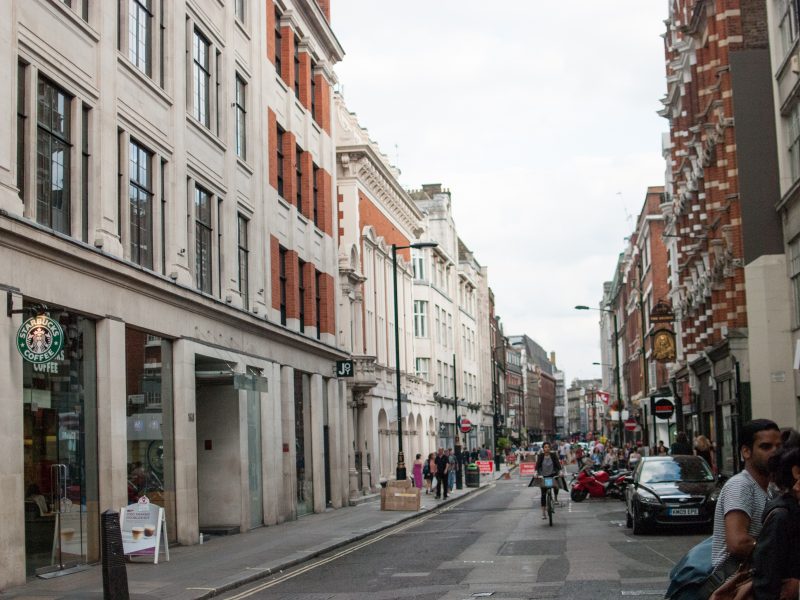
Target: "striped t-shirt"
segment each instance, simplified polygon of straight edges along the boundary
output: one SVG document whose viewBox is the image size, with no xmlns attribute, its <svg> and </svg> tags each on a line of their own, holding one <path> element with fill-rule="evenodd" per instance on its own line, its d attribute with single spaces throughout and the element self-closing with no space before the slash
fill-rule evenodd
<svg viewBox="0 0 800 600">
<path fill-rule="evenodd" d="M 729 511 L 738 510 L 744 512 L 750 517 L 750 523 L 748 529 L 748 534 L 757 540 L 762 528 L 762 515 L 768 498 L 766 493 L 747 471 L 743 471 L 728 480 L 725 484 L 718 499 L 715 512 L 712 548 L 712 562 L 715 569 L 729 558 L 730 554 L 727 549 L 725 537 L 725 516 Z"/>
</svg>

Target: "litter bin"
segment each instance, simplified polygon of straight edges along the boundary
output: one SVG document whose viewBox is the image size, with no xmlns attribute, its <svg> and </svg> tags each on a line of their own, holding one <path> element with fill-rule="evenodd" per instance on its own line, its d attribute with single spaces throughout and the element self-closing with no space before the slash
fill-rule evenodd
<svg viewBox="0 0 800 600">
<path fill-rule="evenodd" d="M 467 487 L 480 487 L 480 475 L 479 470 L 477 464 L 472 463 L 467 465 L 465 475 L 465 483 Z"/>
</svg>

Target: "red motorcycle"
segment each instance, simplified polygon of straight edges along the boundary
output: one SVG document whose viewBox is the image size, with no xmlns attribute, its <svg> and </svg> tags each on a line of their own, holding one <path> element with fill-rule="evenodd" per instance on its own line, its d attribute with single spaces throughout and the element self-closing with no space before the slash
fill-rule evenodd
<svg viewBox="0 0 800 600">
<path fill-rule="evenodd" d="M 605 470 L 593 471 L 590 465 L 580 470 L 573 478 L 570 488 L 570 498 L 576 502 L 581 502 L 589 496 L 600 498 L 609 497 L 619 499 L 624 499 L 625 477 L 630 476 L 630 471 L 618 471 L 610 473 Z"/>
</svg>

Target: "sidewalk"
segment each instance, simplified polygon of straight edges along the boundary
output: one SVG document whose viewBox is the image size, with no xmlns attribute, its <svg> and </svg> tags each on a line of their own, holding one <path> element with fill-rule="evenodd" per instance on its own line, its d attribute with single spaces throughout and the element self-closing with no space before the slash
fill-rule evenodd
<svg viewBox="0 0 800 600">
<path fill-rule="evenodd" d="M 429 512 L 483 488 L 507 471 L 506 465 L 501 465 L 501 471 L 483 479 L 481 488 L 465 488 L 452 492 L 447 501 L 435 500 L 433 495 L 422 494 L 420 512 L 380 511 L 380 502 L 376 501 L 302 517 L 297 520 L 236 535 L 213 537 L 202 545 L 170 547 L 170 562 L 161 557 L 158 565 L 141 562 L 127 563 L 128 586 L 132 600 L 164 599 L 193 600 L 212 597 L 311 559 L 316 556 Z M 22 586 L 0 592 L 0 599 L 32 600 L 104 598 L 101 565 L 95 565 L 85 571 L 46 580 L 32 579 Z"/>
</svg>

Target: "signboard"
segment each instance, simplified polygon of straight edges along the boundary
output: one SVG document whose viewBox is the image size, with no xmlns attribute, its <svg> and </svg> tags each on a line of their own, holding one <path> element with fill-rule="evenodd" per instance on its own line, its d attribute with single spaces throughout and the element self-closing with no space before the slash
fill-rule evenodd
<svg viewBox="0 0 800 600">
<path fill-rule="evenodd" d="M 670 305 L 662 300 L 659 300 L 656 304 L 650 311 L 650 323 L 668 323 L 670 324 L 674 322 L 675 316 L 673 311 Z"/>
<path fill-rule="evenodd" d="M 597 397 L 606 405 L 608 405 L 610 400 L 610 394 L 611 393 L 600 390 L 599 389 L 596 393 Z"/>
<path fill-rule="evenodd" d="M 624 426 L 627 431 L 636 431 L 638 427 L 638 424 L 636 420 L 632 418 L 630 418 L 624 422 Z"/>
<path fill-rule="evenodd" d="M 536 462 L 521 462 L 519 465 L 519 473 L 521 477 L 526 476 L 533 476 L 536 470 Z"/>
<path fill-rule="evenodd" d="M 494 467 L 494 463 L 491 461 L 480 461 L 480 460 L 475 462 L 478 467 L 480 474 L 492 474 Z"/>
<path fill-rule="evenodd" d="M 460 420 L 460 431 L 463 433 L 468 433 L 472 430 L 472 426 L 471 421 L 464 417 L 463 416 Z"/>
<path fill-rule="evenodd" d="M 653 355 L 655 359 L 661 362 L 670 362 L 675 360 L 676 354 L 676 347 L 674 333 L 665 329 L 663 329 L 656 332 L 653 337 Z"/>
<path fill-rule="evenodd" d="M 36 364 L 47 363 L 57 358 L 64 345 L 64 335 L 60 324 L 46 315 L 41 314 L 23 321 L 17 332 L 16 343 L 18 351 L 26 361 Z"/>
<path fill-rule="evenodd" d="M 652 412 L 655 416 L 661 419 L 669 419 L 673 416 L 675 409 L 674 405 L 671 399 L 667 397 L 653 398 Z"/>
<path fill-rule="evenodd" d="M 354 361 L 351 359 L 349 360 L 336 361 L 336 368 L 335 373 L 336 377 L 354 377 Z"/>
<path fill-rule="evenodd" d="M 121 508 L 120 513 L 120 525 L 124 554 L 128 556 L 154 556 L 154 565 L 158 563 L 159 550 L 162 536 L 167 560 L 169 560 L 169 551 L 166 530 L 166 525 L 163 508 L 150 503 L 146 496 L 142 496 L 137 503 Z"/>
</svg>

